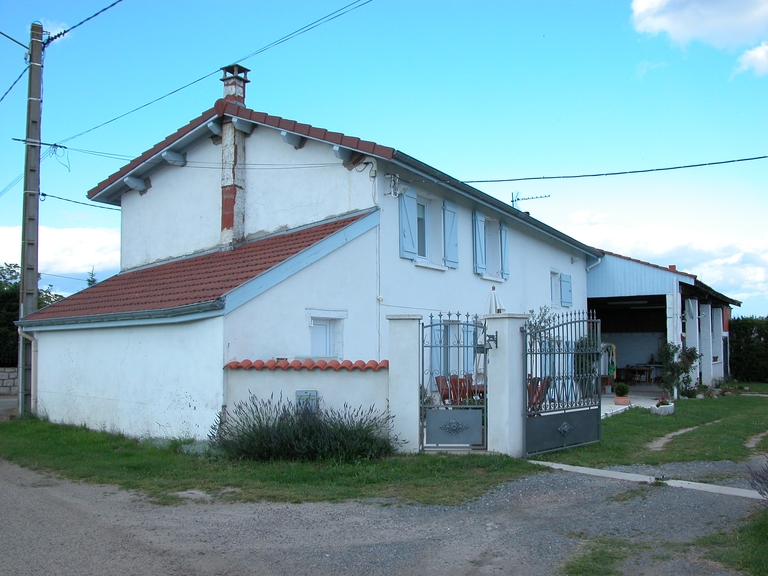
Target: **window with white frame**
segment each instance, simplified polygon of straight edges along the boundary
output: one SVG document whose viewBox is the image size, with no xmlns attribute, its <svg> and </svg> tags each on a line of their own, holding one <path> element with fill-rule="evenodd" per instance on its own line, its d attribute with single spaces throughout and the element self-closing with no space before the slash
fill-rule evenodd
<svg viewBox="0 0 768 576">
<path fill-rule="evenodd" d="M 417 195 L 415 191 L 409 189 L 399 196 L 400 237 L 400 257 L 437 267 L 458 268 L 458 210 L 455 204 L 447 200 L 441 200 L 424 195 Z"/>
<path fill-rule="evenodd" d="M 306 314 L 309 319 L 310 337 L 310 355 L 315 358 L 334 358 L 341 359 L 343 354 L 343 321 L 347 316 L 347 311 L 307 309 Z"/>
<path fill-rule="evenodd" d="M 505 222 L 493 219 L 476 210 L 473 214 L 473 240 L 474 272 L 484 277 L 494 279 L 509 279 L 508 251 L 508 227 Z"/>
</svg>

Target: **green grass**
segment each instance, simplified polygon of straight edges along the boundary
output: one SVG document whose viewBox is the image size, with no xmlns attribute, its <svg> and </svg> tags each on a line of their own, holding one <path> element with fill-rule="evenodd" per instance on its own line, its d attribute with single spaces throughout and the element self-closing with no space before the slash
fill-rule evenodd
<svg viewBox="0 0 768 576">
<path fill-rule="evenodd" d="M 727 384 L 727 386 L 734 388 L 736 393 L 753 394 L 753 393 L 762 394 L 768 394 L 768 383 L 740 383 L 735 385 Z M 743 389 L 747 386 L 748 390 Z"/>
<path fill-rule="evenodd" d="M 747 524 L 732 533 L 712 535 L 700 538 L 696 542 L 699 546 L 708 547 L 707 558 L 721 563 L 726 566 L 749 573 L 754 576 L 768 576 L 768 509 L 763 509 L 753 515 Z"/>
<path fill-rule="evenodd" d="M 0 423 L 0 457 L 35 470 L 52 471 L 74 480 L 115 485 L 144 493 L 158 503 L 171 503 L 178 500 L 174 493 L 194 489 L 225 500 L 252 501 L 263 500 L 297 502 L 376 498 L 425 504 L 455 505 L 480 496 L 490 488 L 509 480 L 541 471 L 540 467 L 510 457 L 472 454 L 464 456 L 446 455 L 413 455 L 349 464 L 282 462 L 260 463 L 209 458 L 179 453 L 180 442 L 171 442 L 163 449 L 152 443 L 142 443 L 117 435 L 32 419 Z"/>
<path fill-rule="evenodd" d="M 621 574 L 616 567 L 627 558 L 635 547 L 626 540 L 607 538 L 596 538 L 588 543 L 584 552 L 567 562 L 564 566 L 562 571 L 567 576 L 612 576 Z"/>
<path fill-rule="evenodd" d="M 735 395 L 713 399 L 691 400 L 680 400 L 675 403 L 675 414 L 663 417 L 652 415 L 645 409 L 631 409 L 602 421 L 602 441 L 598 444 L 540 456 L 539 459 L 575 465 L 600 468 L 615 465 L 647 464 L 654 465 L 670 462 L 733 460 L 738 461 L 746 460 L 753 453 L 743 445 L 749 437 L 768 430 L 768 398 Z M 675 437 L 660 451 L 650 451 L 645 445 L 679 429 L 699 427 L 694 430 Z M 768 447 L 768 436 L 758 446 L 758 450 Z"/>
</svg>

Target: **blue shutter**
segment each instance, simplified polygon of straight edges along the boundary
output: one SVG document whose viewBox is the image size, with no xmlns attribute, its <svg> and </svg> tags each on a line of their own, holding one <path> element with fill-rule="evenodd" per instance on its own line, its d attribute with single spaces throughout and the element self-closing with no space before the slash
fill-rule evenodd
<svg viewBox="0 0 768 576">
<path fill-rule="evenodd" d="M 415 192 L 409 190 L 399 196 L 400 257 L 415 260 L 417 257 L 417 198 Z"/>
<path fill-rule="evenodd" d="M 444 246 L 444 266 L 451 268 L 458 268 L 458 210 L 456 204 L 444 199 L 443 208 L 443 224 Z"/>
<path fill-rule="evenodd" d="M 486 270 L 485 228 L 485 218 L 483 214 L 477 211 L 473 211 L 473 236 L 474 258 L 474 272 L 477 274 L 485 274 Z"/>
<path fill-rule="evenodd" d="M 561 274 L 560 279 L 561 305 L 564 306 L 572 306 L 573 302 L 572 295 L 572 288 L 571 275 Z"/>
<path fill-rule="evenodd" d="M 503 279 L 509 279 L 508 247 L 508 225 L 504 222 L 500 222 L 500 247 L 501 269 L 501 274 Z"/>
</svg>

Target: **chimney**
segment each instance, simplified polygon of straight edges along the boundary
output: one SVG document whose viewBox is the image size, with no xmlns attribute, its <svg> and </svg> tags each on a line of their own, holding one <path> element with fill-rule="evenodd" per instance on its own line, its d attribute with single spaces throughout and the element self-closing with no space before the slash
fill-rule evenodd
<svg viewBox="0 0 768 576">
<path fill-rule="evenodd" d="M 249 81 L 246 76 L 250 70 L 238 64 L 233 64 L 228 66 L 221 68 L 224 74 L 221 80 L 224 84 L 224 100 L 245 106 L 245 86 Z"/>
<path fill-rule="evenodd" d="M 669 270 L 672 271 L 677 271 L 677 269 L 676 265 L 669 265 Z"/>
<path fill-rule="evenodd" d="M 230 118 L 224 117 L 222 124 L 221 222 L 221 244 L 231 246 L 243 240 L 245 233 L 245 176 L 244 165 L 246 160 L 245 133 L 237 128 Z M 245 84 L 249 82 L 247 78 L 248 69 L 236 64 L 221 68 L 224 74 L 221 80 L 224 84 L 224 100 L 245 107 Z"/>
</svg>

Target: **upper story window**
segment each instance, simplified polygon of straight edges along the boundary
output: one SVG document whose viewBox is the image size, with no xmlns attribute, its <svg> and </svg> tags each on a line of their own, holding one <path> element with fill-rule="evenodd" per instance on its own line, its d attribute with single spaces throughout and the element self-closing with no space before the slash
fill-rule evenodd
<svg viewBox="0 0 768 576">
<path fill-rule="evenodd" d="M 484 277 L 490 278 L 509 279 L 508 250 L 508 227 L 506 223 L 488 217 L 478 211 L 473 211 L 473 238 L 474 272 Z"/>
<path fill-rule="evenodd" d="M 559 273 L 553 270 L 550 274 L 551 296 L 551 302 L 553 306 L 569 307 L 573 305 L 571 276 L 566 274 Z"/>
<path fill-rule="evenodd" d="M 455 204 L 447 200 L 441 200 L 419 195 L 412 190 L 408 190 L 399 196 L 400 257 L 422 262 L 439 267 L 458 268 L 458 210 Z"/>
</svg>

